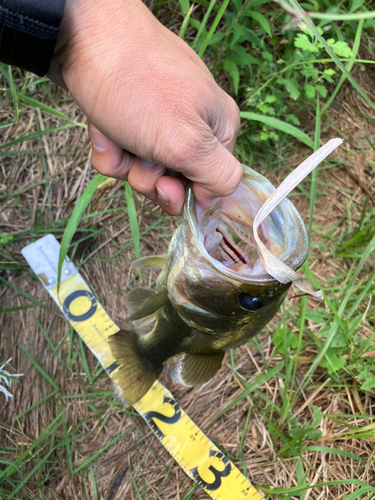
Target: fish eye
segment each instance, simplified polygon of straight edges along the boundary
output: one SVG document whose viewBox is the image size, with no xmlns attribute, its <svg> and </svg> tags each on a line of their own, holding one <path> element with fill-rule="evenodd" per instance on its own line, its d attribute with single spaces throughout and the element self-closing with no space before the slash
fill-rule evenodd
<svg viewBox="0 0 375 500">
<path fill-rule="evenodd" d="M 239 294 L 238 301 L 240 305 L 240 306 L 247 310 L 251 311 L 255 311 L 263 307 L 264 306 L 264 302 L 262 298 L 253 296 L 245 293 Z"/>
</svg>

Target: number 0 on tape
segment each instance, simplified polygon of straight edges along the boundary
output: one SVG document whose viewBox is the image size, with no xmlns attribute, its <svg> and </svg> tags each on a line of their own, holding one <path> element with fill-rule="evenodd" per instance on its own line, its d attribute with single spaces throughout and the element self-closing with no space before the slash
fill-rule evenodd
<svg viewBox="0 0 375 500">
<path fill-rule="evenodd" d="M 213 498 L 220 500 L 232 499 L 260 500 L 263 498 L 220 450 L 213 444 L 180 407 L 171 394 L 163 385 L 156 381 L 148 392 L 134 407 L 144 419 L 161 442 L 189 476 Z M 66 260 L 63 265 L 59 296 L 57 292 L 57 269 L 60 246 L 53 235 L 48 235 L 22 249 L 23 256 L 68 320 L 103 366 L 111 378 L 118 368 L 107 341 L 108 337 L 120 329 L 109 317 L 71 261 Z"/>
</svg>

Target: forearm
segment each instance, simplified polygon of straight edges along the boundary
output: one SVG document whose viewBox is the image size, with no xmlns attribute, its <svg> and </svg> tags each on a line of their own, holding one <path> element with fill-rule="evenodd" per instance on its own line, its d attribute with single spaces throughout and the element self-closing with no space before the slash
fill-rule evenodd
<svg viewBox="0 0 375 500">
<path fill-rule="evenodd" d="M 0 0 L 0 61 L 33 72 L 41 77 L 47 73 L 59 34 L 59 29 L 64 9 L 65 0 L 36 0 L 32 1 L 20 0 Z"/>
</svg>

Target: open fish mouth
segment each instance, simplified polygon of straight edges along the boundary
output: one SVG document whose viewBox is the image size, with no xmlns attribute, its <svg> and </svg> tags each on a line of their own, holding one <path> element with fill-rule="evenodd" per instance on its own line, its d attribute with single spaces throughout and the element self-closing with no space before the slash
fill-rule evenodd
<svg viewBox="0 0 375 500">
<path fill-rule="evenodd" d="M 244 166 L 244 177 L 239 187 L 231 196 L 221 198 L 211 207 L 207 209 L 202 209 L 195 199 L 192 188 L 188 188 L 186 212 L 188 216 L 188 221 L 203 260 L 207 261 L 219 272 L 242 282 L 267 281 L 276 280 L 263 267 L 259 257 L 259 253 L 253 232 L 254 219 L 262 206 L 275 190 L 271 183 L 264 177 L 248 167 Z M 289 200 L 284 199 L 262 223 L 259 231 L 261 239 L 272 254 L 294 270 L 299 268 L 306 258 L 308 250 L 308 238 L 304 224 L 297 210 Z"/>
<path fill-rule="evenodd" d="M 186 204 L 186 216 L 201 257 L 220 273 L 246 283 L 274 280 L 284 284 L 292 282 L 301 290 L 317 298 L 324 299 L 321 290 L 314 290 L 309 280 L 295 272 L 303 263 L 308 253 L 308 240 L 306 230 L 302 220 L 292 203 L 285 198 L 306 176 L 343 142 L 339 137 L 329 141 L 304 161 L 275 189 L 268 180 L 248 167 L 244 167 L 244 177 L 238 189 L 231 196 L 220 199 L 211 209 L 204 210 L 196 204 L 191 186 L 188 190 Z M 258 258 L 251 258 L 253 244 Z"/>
</svg>

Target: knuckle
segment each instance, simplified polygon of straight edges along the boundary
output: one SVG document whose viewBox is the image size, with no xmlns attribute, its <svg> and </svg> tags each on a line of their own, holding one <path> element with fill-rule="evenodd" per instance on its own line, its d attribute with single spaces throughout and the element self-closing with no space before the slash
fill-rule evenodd
<svg viewBox="0 0 375 500">
<path fill-rule="evenodd" d="M 221 189 L 222 196 L 228 196 L 232 194 L 236 189 L 241 181 L 243 175 L 243 171 L 240 163 L 236 161 L 235 164 L 233 161 L 229 169 L 225 170 L 222 175 L 220 180 L 218 184 L 220 185 Z"/>
<path fill-rule="evenodd" d="M 189 130 L 189 127 L 183 126 L 176 126 L 165 134 L 162 142 L 159 144 L 163 146 L 162 152 L 160 149 L 158 156 L 163 156 L 164 160 L 159 161 L 169 167 L 184 167 L 191 159 L 201 147 L 198 135 L 195 131 Z"/>
</svg>

